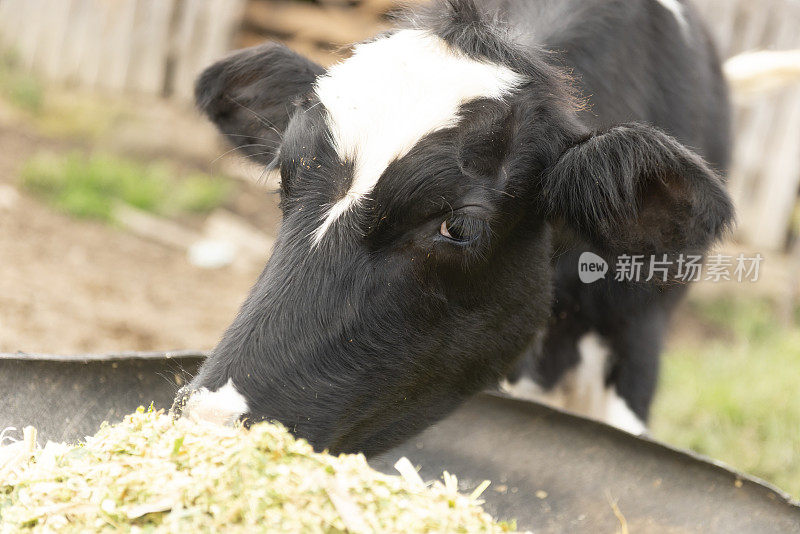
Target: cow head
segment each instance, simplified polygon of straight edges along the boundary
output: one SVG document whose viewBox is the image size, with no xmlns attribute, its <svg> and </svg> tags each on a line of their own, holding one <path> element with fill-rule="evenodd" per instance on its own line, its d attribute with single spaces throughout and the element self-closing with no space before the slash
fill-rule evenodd
<svg viewBox="0 0 800 534">
<path fill-rule="evenodd" d="M 604 251 L 668 252 L 703 249 L 723 231 L 731 217 L 731 205 L 720 179 L 700 158 L 663 133 L 645 125 L 631 124 L 591 133 L 578 121 L 570 80 L 540 52 L 514 47 L 467 3 L 442 8 L 440 14 L 356 46 L 351 58 L 326 70 L 277 43 L 242 51 L 208 68 L 196 84 L 198 105 L 240 149 L 265 165 L 280 168 L 283 219 L 273 253 L 230 328 L 179 400 L 186 414 L 219 422 L 277 420 L 318 448 L 377 453 L 420 430 L 505 374 L 548 318 L 551 302 L 551 224 L 565 225 Z"/>
</svg>

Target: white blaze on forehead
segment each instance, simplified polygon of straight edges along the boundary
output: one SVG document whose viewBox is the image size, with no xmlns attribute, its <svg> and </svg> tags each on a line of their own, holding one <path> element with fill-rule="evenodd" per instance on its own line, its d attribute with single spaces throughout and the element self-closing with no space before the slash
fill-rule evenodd
<svg viewBox="0 0 800 534">
<path fill-rule="evenodd" d="M 357 201 L 370 193 L 388 164 L 406 153 L 426 134 L 456 124 L 459 107 L 466 102 L 479 98 L 500 99 L 521 82 L 523 77 L 506 67 L 473 59 L 452 48 L 441 38 L 421 30 L 402 30 L 386 37 L 356 46 L 351 57 L 332 67 L 316 83 L 316 93 L 328 113 L 328 123 L 336 151 L 341 158 L 354 161 L 354 177 L 349 191 L 332 206 L 315 235 L 315 244 L 320 241 L 329 227 Z"/>
<path fill-rule="evenodd" d="M 213 392 L 201 387 L 198 391 L 192 393 L 182 412 L 184 416 L 196 422 L 209 422 L 220 425 L 232 425 L 238 420 L 240 416 L 248 412 L 249 408 L 245 399 L 237 390 L 230 377 L 225 386 Z"/>
</svg>

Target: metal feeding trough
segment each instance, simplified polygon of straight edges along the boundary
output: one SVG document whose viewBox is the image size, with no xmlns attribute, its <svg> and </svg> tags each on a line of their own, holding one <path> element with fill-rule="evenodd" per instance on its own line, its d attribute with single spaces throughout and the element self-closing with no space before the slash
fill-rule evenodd
<svg viewBox="0 0 800 534">
<path fill-rule="evenodd" d="M 177 390 L 189 377 L 194 375 L 206 355 L 196 351 L 173 352 L 128 352 L 115 354 L 66 356 L 18 353 L 14 354 L 0 354 L 0 430 L 10 427 L 20 430 L 25 426 L 35 426 L 40 441 L 76 441 L 95 433 L 103 421 L 117 422 L 141 405 L 149 406 L 152 401 L 157 408 L 169 408 Z"/>
<path fill-rule="evenodd" d="M 459 408 L 454 414 L 396 449 L 370 460 L 374 467 L 391 473 L 396 459 L 404 455 L 421 468 L 424 479 L 438 478 L 444 470 L 458 475 L 461 488 L 469 491 L 485 479 L 493 483 L 484 493 L 485 507 L 496 518 L 517 520 L 518 529 L 539 532 L 614 532 L 624 523 L 631 532 L 675 532 L 800 533 L 800 508 L 784 494 L 762 482 L 695 455 L 623 433 L 605 425 L 529 403 L 493 394 L 480 394 Z M 103 420 L 117 421 L 140 405 L 169 406 L 178 387 L 195 371 L 205 355 L 197 352 L 127 353 L 113 355 L 63 356 L 0 354 L 0 428 L 36 425 L 40 440 L 73 441 L 94 433 Z"/>
</svg>

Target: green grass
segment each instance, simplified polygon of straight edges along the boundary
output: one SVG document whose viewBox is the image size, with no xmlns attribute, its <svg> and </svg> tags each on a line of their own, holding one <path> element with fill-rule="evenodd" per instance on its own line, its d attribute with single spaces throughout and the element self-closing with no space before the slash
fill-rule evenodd
<svg viewBox="0 0 800 534">
<path fill-rule="evenodd" d="M 727 334 L 704 343 L 678 343 L 665 354 L 659 391 L 653 410 L 652 431 L 656 438 L 721 460 L 739 469 L 769 481 L 800 498 L 800 328 L 781 326 L 771 303 L 765 300 L 725 298 L 704 303 L 694 302 L 691 311 L 701 321 Z"/>
<path fill-rule="evenodd" d="M 76 152 L 69 154 L 38 154 L 24 164 L 20 177 L 21 183 L 26 189 L 43 198 L 59 210 L 74 216 L 112 221 L 114 206 L 119 202 L 142 210 L 166 216 L 208 212 L 224 203 L 230 193 L 230 187 L 226 182 L 201 173 L 182 175 L 169 163 L 159 162 L 145 164 L 107 154 L 84 154 Z"/>
<path fill-rule="evenodd" d="M 21 112 L 21 118 L 28 125 L 47 137 L 51 137 L 95 143 L 103 141 L 119 124 L 130 120 L 135 116 L 123 100 L 117 98 L 99 97 L 95 94 L 70 91 L 56 85 L 47 84 L 22 66 L 16 55 L 9 51 L 0 51 L 0 103 L 5 104 Z"/>
<path fill-rule="evenodd" d="M 17 58 L 14 54 L 3 51 L 0 55 L 0 95 L 16 106 L 30 112 L 36 113 L 40 111 L 44 103 L 44 89 L 37 79 L 21 69 Z"/>
</svg>

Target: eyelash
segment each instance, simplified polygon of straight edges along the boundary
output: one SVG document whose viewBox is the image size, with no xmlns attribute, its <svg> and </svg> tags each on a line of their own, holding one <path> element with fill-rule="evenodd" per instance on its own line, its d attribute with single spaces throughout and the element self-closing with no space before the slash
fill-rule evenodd
<svg viewBox="0 0 800 534">
<path fill-rule="evenodd" d="M 448 241 L 458 245 L 468 245 L 478 240 L 488 232 L 488 224 L 485 220 L 462 214 L 454 214 L 443 221 L 439 229 L 439 234 Z"/>
</svg>

